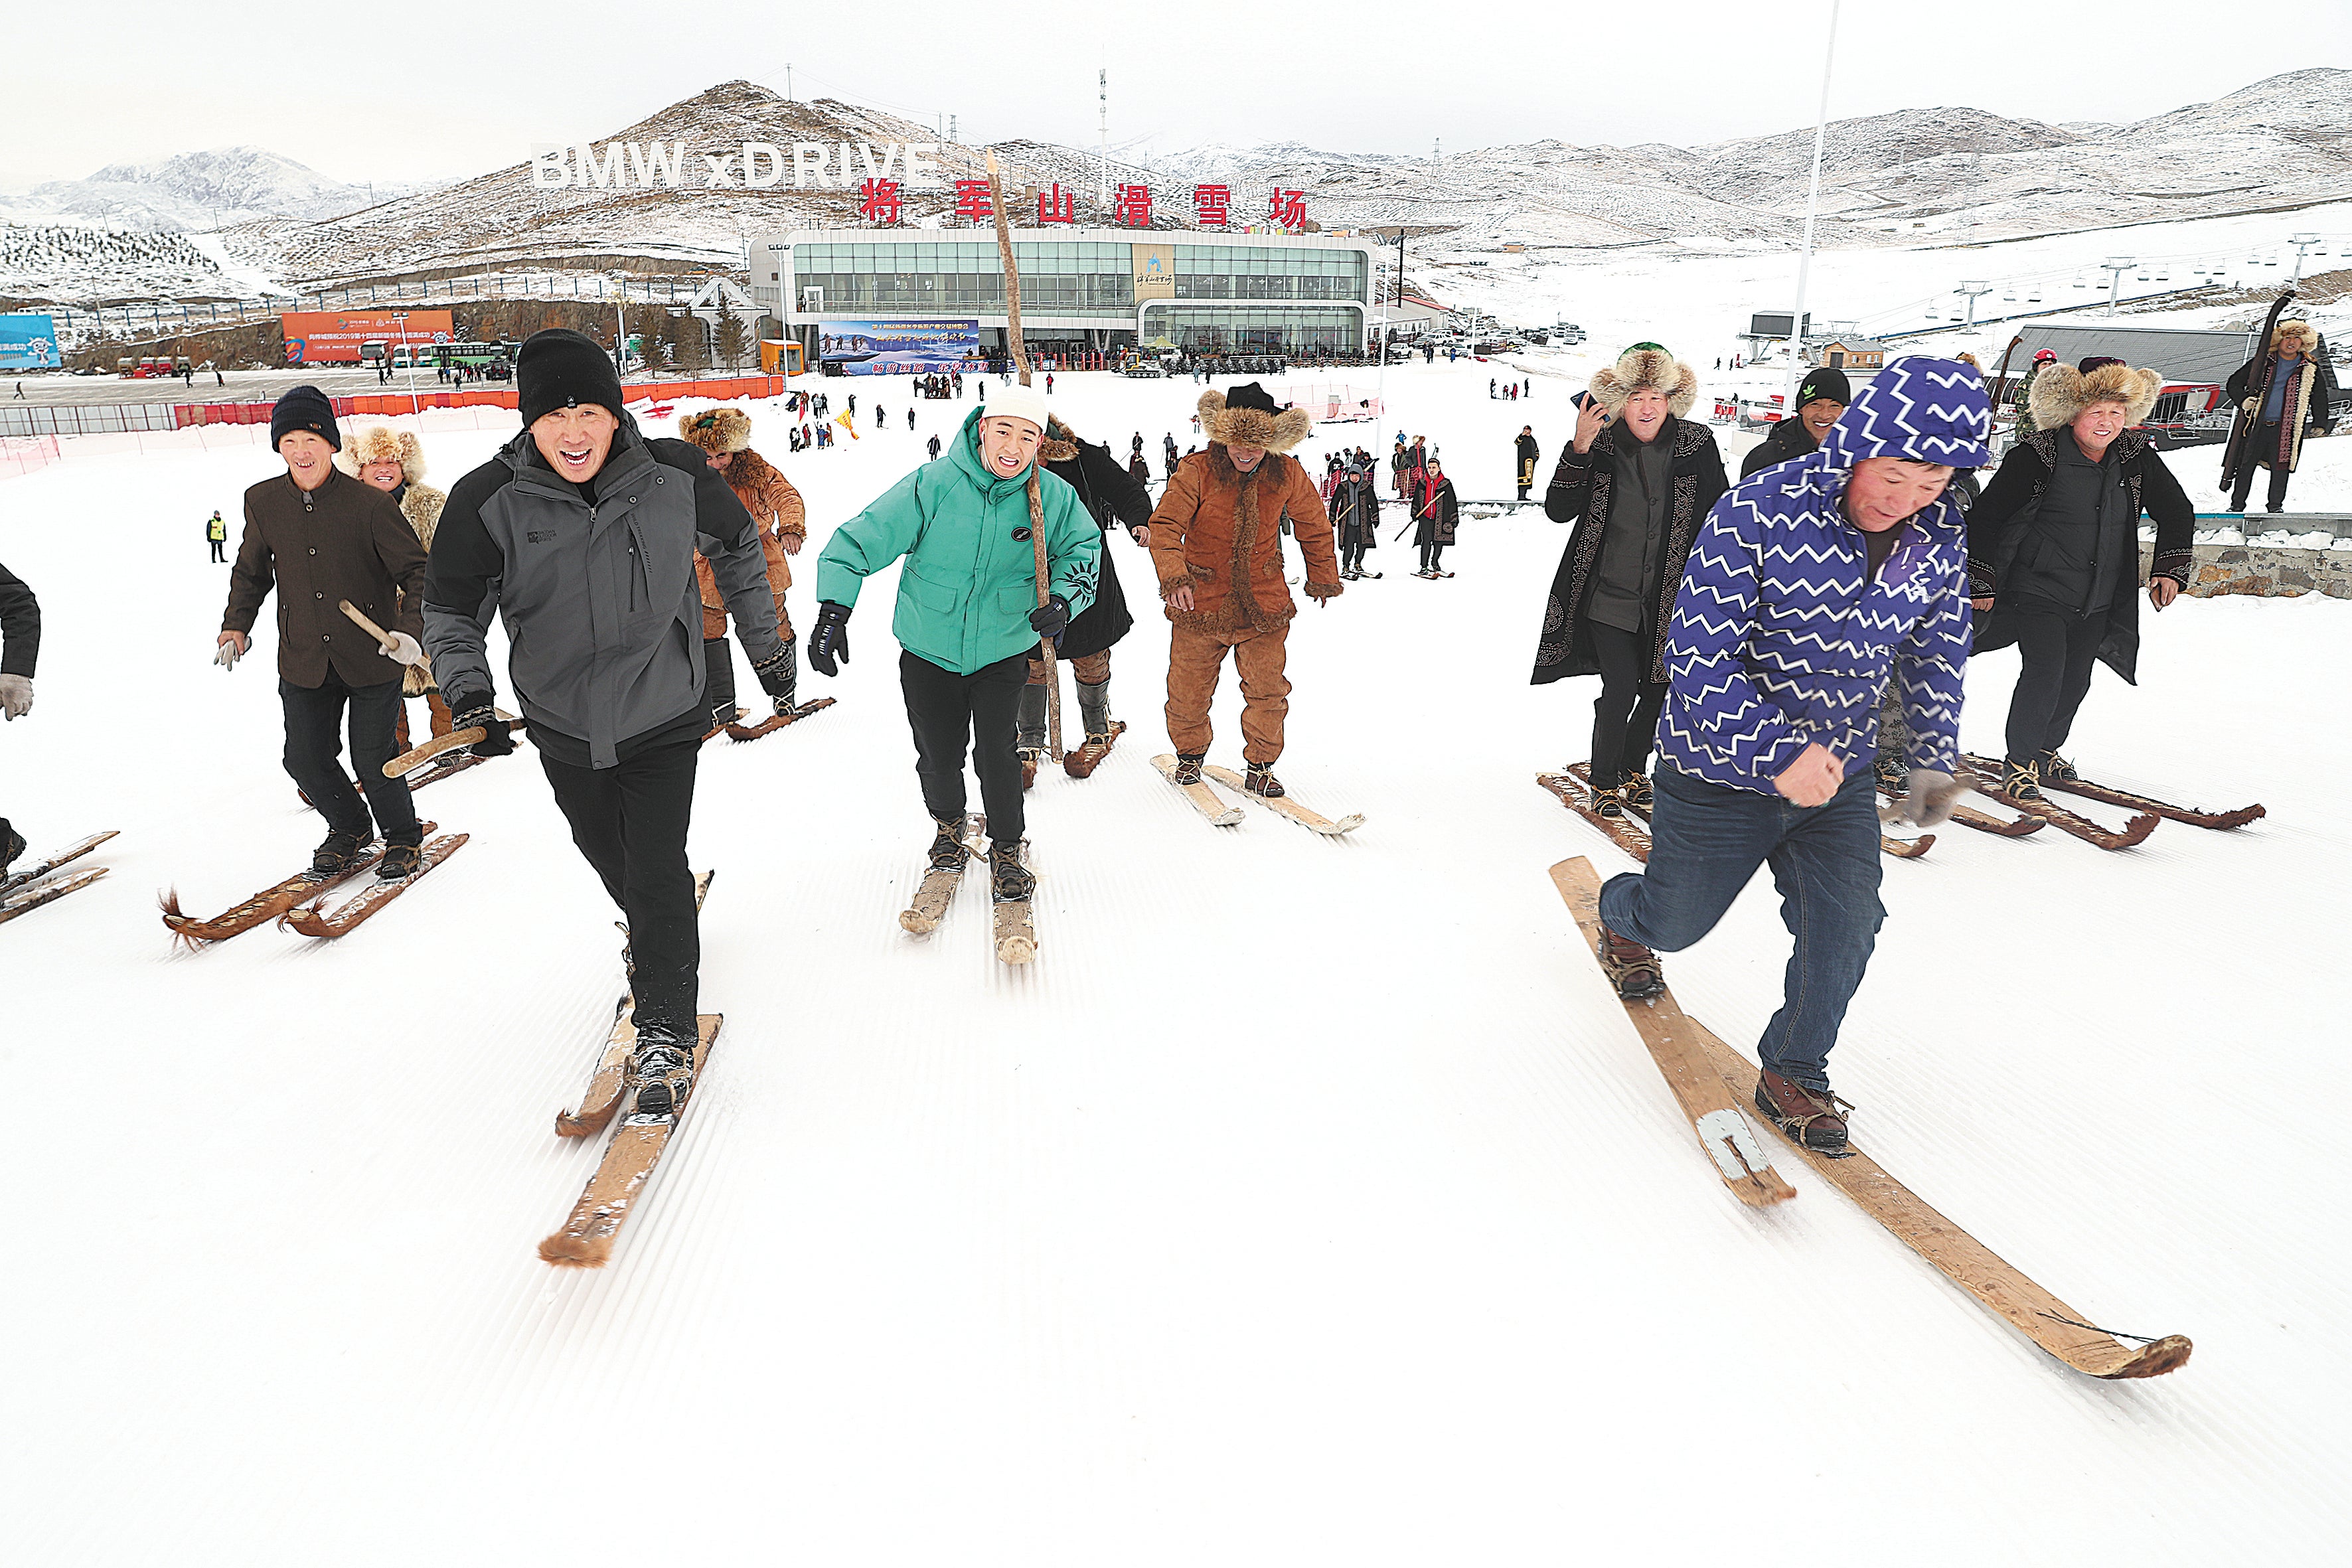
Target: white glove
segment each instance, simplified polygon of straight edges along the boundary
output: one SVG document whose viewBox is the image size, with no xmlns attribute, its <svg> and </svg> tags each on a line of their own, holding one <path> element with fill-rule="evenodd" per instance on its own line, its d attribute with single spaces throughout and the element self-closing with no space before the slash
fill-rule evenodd
<svg viewBox="0 0 2352 1568">
<path fill-rule="evenodd" d="M 427 662 L 426 658 L 416 639 L 404 632 L 390 633 L 387 641 L 380 645 L 380 652 L 386 658 L 404 666 L 425 666 Z"/>
<path fill-rule="evenodd" d="M 233 670 L 243 652 L 236 640 L 223 640 L 216 647 L 215 663 L 226 670 Z"/>
<path fill-rule="evenodd" d="M 1881 805 L 1880 814 L 1884 822 L 1930 829 L 1947 823 L 1968 786 L 1956 781 L 1951 774 L 1937 770 L 1914 767 L 1908 773 L 1906 792 L 1899 801 Z"/>
<path fill-rule="evenodd" d="M 5 719 L 12 721 L 28 713 L 33 704 L 34 689 L 31 678 L 14 674 L 0 674 L 0 710 L 5 712 Z"/>
</svg>

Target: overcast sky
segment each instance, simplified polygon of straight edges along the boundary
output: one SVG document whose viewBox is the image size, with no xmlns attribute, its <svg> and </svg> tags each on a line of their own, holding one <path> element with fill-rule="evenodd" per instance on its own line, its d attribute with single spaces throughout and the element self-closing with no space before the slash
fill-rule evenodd
<svg viewBox="0 0 2352 1568">
<path fill-rule="evenodd" d="M 1830 0 L 1685 4 L 1368 3 L 1349 6 L 1196 4 L 1162 8 L 1053 0 L 1007 7 L 921 0 L 704 9 L 587 0 L 528 7 L 425 0 L 383 7 L 309 9 L 235 0 L 201 9 L 127 0 L 99 14 L 58 6 L 18 7 L 9 25 L 10 82 L 0 104 L 0 190 L 87 175 L 105 164 L 233 143 L 261 145 L 343 181 L 462 178 L 523 158 L 532 143 L 597 139 L 718 81 L 743 76 L 794 95 L 842 97 L 922 120 L 954 112 L 965 142 L 1024 136 L 1085 146 L 1096 142 L 1096 70 L 1109 69 L 1113 142 L 1297 142 L 1335 151 L 1423 153 L 1442 135 L 1448 153 L 1552 137 L 1579 143 L 1698 142 L 1809 125 L 1817 106 Z M 1949 104 L 2047 121 L 2142 119 L 2307 66 L 2352 67 L 2352 6 L 2331 0 L 2294 9 L 2292 33 L 2211 0 L 1918 7 L 1888 0 L 1844 0 L 1830 108 L 1833 117 Z"/>
</svg>

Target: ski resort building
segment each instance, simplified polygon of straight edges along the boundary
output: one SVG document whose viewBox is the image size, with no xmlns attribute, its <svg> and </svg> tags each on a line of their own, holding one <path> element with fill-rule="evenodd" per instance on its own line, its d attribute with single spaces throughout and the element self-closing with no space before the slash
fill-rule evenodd
<svg viewBox="0 0 2352 1568">
<path fill-rule="evenodd" d="M 1050 228 L 1013 230 L 1025 341 L 1042 353 L 1164 346 L 1195 352 L 1287 354 L 1360 351 L 1368 338 L 1373 243 L 1317 235 Z M 753 238 L 749 257 L 753 299 L 774 324 L 764 334 L 798 340 L 812 364 L 833 323 L 975 321 L 982 353 L 1004 353 L 1006 321 L 1003 268 L 994 236 L 985 229 L 802 230 Z"/>
</svg>

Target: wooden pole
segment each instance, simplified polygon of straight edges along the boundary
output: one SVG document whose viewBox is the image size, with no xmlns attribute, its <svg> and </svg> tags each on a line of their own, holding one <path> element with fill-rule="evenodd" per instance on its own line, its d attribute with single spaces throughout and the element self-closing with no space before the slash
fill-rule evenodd
<svg viewBox="0 0 2352 1568">
<path fill-rule="evenodd" d="M 1021 323 L 1017 265 L 1003 202 L 1000 173 L 992 148 L 984 152 L 996 233 L 1005 279 L 1008 324 L 1007 337 L 1021 384 L 1027 387 L 1033 381 Z M 1042 608 L 1049 602 L 1051 579 L 1042 509 L 1042 495 L 1036 463 L 1032 462 L 1026 486 L 1032 525 L 1037 603 Z M 1055 645 L 1051 638 L 1039 639 L 1047 675 L 1049 745 L 1056 759 L 1063 755 L 1058 668 Z"/>
</svg>

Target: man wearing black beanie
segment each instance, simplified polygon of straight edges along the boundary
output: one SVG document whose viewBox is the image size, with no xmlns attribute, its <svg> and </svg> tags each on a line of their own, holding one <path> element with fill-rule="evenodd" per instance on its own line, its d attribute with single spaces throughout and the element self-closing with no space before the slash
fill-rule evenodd
<svg viewBox="0 0 2352 1568">
<path fill-rule="evenodd" d="M 709 723 L 696 549 L 706 558 L 763 688 L 781 709 L 789 703 L 790 672 L 754 520 L 698 447 L 638 432 L 606 352 L 581 333 L 554 328 L 530 336 L 517 357 L 518 400 L 527 428 L 453 487 L 435 535 L 425 594 L 425 640 L 457 728 L 483 727 L 477 755 L 507 755 L 515 744 L 492 707 L 497 684 L 487 657 L 487 626 L 495 610 L 507 626 L 512 687 L 571 836 L 627 920 L 637 1048 L 631 1064 L 637 1115 L 673 1116 L 691 1078 L 698 996 L 698 924 L 686 849 L 699 744 Z"/>
<path fill-rule="evenodd" d="M 1762 469 L 1801 458 L 1816 449 L 1852 398 L 1850 381 L 1841 369 L 1825 366 L 1809 371 L 1798 386 L 1795 416 L 1780 420 L 1762 442 L 1749 451 L 1741 462 L 1740 477 L 1743 480 Z"/>
</svg>

